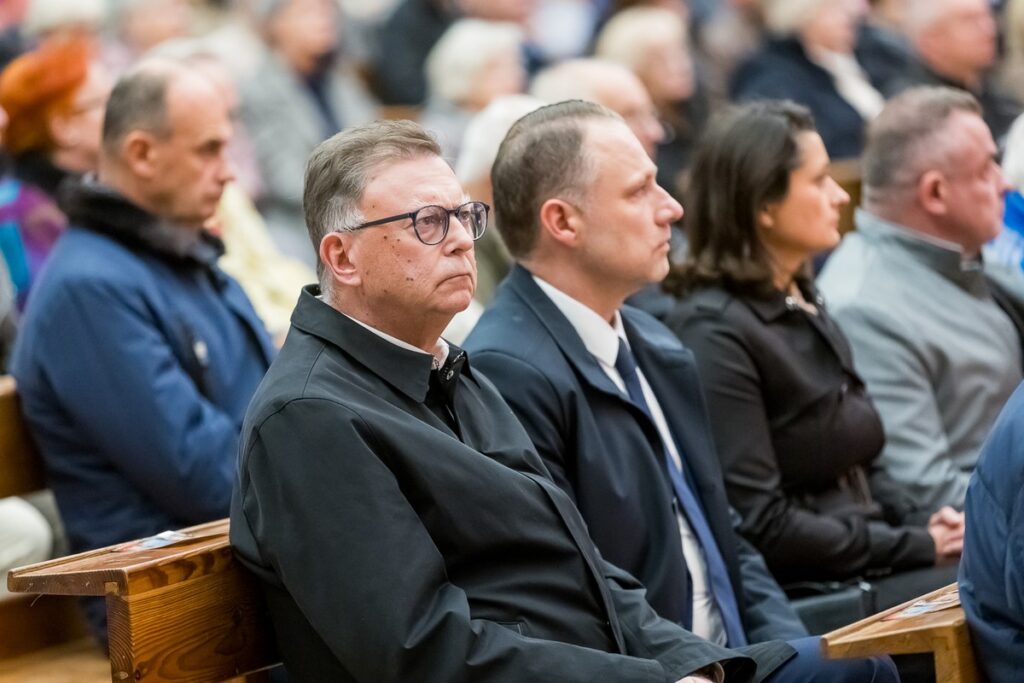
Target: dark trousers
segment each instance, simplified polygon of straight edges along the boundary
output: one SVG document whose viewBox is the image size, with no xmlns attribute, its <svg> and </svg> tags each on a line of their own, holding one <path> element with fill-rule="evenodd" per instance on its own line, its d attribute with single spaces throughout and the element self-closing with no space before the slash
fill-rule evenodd
<svg viewBox="0 0 1024 683">
<path fill-rule="evenodd" d="M 880 657 L 839 660 L 825 660 L 821 653 L 820 637 L 809 637 L 788 642 L 797 651 L 796 655 L 766 679 L 765 683 L 899 683 L 900 679 L 893 661 L 887 657 Z"/>
</svg>

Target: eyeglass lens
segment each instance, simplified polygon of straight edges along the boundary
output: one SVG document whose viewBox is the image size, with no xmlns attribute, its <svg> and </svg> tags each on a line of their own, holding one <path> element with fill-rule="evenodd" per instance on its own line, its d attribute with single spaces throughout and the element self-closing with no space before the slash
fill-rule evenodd
<svg viewBox="0 0 1024 683">
<path fill-rule="evenodd" d="M 438 206 L 427 206 L 418 211 L 415 216 L 414 227 L 421 241 L 427 244 L 436 244 L 443 240 L 447 231 L 450 211 Z M 470 202 L 459 207 L 452 212 L 458 220 L 470 233 L 474 240 L 481 236 L 486 226 L 487 216 L 486 206 L 480 202 Z"/>
</svg>

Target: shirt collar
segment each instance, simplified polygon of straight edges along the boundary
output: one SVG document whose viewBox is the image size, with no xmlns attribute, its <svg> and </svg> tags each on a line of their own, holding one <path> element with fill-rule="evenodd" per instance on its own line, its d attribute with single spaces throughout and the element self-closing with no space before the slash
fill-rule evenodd
<svg viewBox="0 0 1024 683">
<path fill-rule="evenodd" d="M 461 374 L 471 375 L 468 360 L 464 351 L 452 344 L 439 340 L 439 351 L 443 347 L 444 353 L 435 356 L 375 329 L 339 311 L 319 298 L 320 291 L 318 285 L 310 285 L 304 288 L 292 316 L 292 325 L 337 347 L 358 363 L 408 397 L 422 404 L 426 397 L 435 363 L 453 371 L 449 381 L 456 382 Z"/>
<path fill-rule="evenodd" d="M 438 369 L 443 366 L 449 356 L 450 350 L 449 344 L 443 338 L 439 338 L 436 345 L 433 353 L 429 354 L 422 349 L 390 335 L 374 327 L 347 314 L 341 313 L 351 320 L 383 339 L 401 348 L 418 353 L 432 356 L 432 369 Z"/>
<path fill-rule="evenodd" d="M 868 238 L 887 241 L 899 247 L 915 259 L 948 278 L 965 286 L 972 285 L 982 276 L 984 265 L 981 256 L 975 257 L 967 256 L 960 245 L 935 237 L 922 234 L 910 228 L 887 221 L 862 209 L 856 211 L 856 229 Z"/>
<path fill-rule="evenodd" d="M 619 347 L 619 339 L 625 339 L 626 336 L 620 313 L 616 311 L 611 325 L 597 313 L 588 307 L 534 274 L 534 280 L 544 293 L 548 296 L 577 332 L 588 352 L 600 362 L 608 366 L 614 367 Z"/>
</svg>

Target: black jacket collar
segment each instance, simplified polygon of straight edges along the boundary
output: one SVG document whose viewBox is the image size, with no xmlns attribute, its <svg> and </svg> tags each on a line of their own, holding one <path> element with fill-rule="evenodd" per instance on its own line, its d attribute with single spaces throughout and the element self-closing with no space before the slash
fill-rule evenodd
<svg viewBox="0 0 1024 683">
<path fill-rule="evenodd" d="M 54 165 L 44 154 L 37 152 L 29 152 L 12 158 L 12 173 L 19 180 L 25 183 L 33 185 L 52 197 L 57 196 L 58 189 L 65 180 L 78 177 L 75 175 Z"/>
<path fill-rule="evenodd" d="M 382 338 L 318 298 L 320 290 L 318 285 L 308 285 L 303 290 L 291 319 L 292 325 L 339 348 L 361 365 L 411 399 L 420 403 L 425 401 L 429 387 L 434 357 L 427 353 L 405 349 Z M 455 382 L 461 374 L 471 375 L 467 357 L 462 349 L 449 343 L 450 352 L 447 361 L 440 371 L 441 381 L 453 390 Z M 448 369 L 453 370 L 453 376 L 445 381 L 445 374 Z"/>
<path fill-rule="evenodd" d="M 123 244 L 131 249 L 149 252 L 171 263 L 213 269 L 217 260 L 224 252 L 223 243 L 216 237 L 204 231 L 196 231 L 170 222 L 148 212 L 129 201 L 113 189 L 101 184 L 93 177 L 87 176 L 77 181 L 63 185 L 58 196 L 58 204 L 68 217 L 70 225 L 100 233 Z"/>
</svg>

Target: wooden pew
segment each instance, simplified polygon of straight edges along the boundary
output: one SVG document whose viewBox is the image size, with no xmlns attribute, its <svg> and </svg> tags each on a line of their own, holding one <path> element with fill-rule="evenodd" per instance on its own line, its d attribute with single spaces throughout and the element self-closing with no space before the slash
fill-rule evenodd
<svg viewBox="0 0 1024 683">
<path fill-rule="evenodd" d="M 931 653 L 935 660 L 936 682 L 941 683 L 980 683 L 983 679 L 976 665 L 964 613 L 959 603 L 957 584 L 953 584 L 822 636 L 822 649 L 826 658 L 837 659 L 881 655 L 920 654 Z M 951 606 L 941 610 L 922 614 L 908 615 L 903 611 L 920 601 L 932 602 L 950 600 Z"/>
<path fill-rule="evenodd" d="M 861 168 L 859 159 L 843 159 L 833 161 L 830 167 L 830 173 L 837 183 L 850 195 L 850 201 L 840 211 L 839 232 L 844 234 L 855 229 L 854 216 L 856 208 L 860 205 L 862 190 Z"/>
<path fill-rule="evenodd" d="M 223 681 L 227 680 L 264 681 L 269 679 L 268 669 L 278 664 L 273 633 L 256 580 L 236 561 L 228 542 L 228 520 L 222 520 L 180 530 L 184 538 L 163 547 L 149 547 L 138 541 L 53 560 L 14 570 L 7 576 L 10 591 L 49 595 L 106 596 L 109 647 L 112 681 Z"/>
<path fill-rule="evenodd" d="M 27 653 L 85 638 L 88 632 L 75 599 L 50 597 L 34 601 L 30 596 L 0 595 L 0 669 L 4 662 Z M 0 498 L 34 493 L 45 488 L 43 464 L 21 416 L 14 380 L 11 376 L 0 376 Z"/>
</svg>

